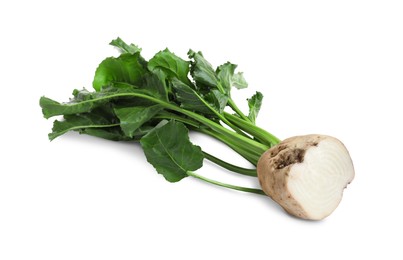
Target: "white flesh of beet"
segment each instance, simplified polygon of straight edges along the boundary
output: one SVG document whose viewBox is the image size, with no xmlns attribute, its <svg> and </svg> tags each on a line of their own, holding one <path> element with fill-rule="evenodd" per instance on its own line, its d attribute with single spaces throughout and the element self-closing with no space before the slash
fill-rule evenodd
<svg viewBox="0 0 403 260">
<path fill-rule="evenodd" d="M 264 192 L 283 207 L 287 212 L 298 217 L 313 220 L 319 220 L 324 218 L 331 214 L 336 208 L 341 200 L 344 188 L 354 179 L 354 170 L 352 161 L 348 152 L 344 145 L 337 139 L 333 137 L 321 135 L 308 135 L 289 138 L 280 143 L 263 154 L 258 163 L 257 170 L 260 183 Z"/>
</svg>

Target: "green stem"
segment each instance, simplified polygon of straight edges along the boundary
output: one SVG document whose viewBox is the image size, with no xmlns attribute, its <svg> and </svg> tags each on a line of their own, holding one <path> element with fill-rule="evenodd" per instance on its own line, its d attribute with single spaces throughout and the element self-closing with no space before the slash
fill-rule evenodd
<svg viewBox="0 0 403 260">
<path fill-rule="evenodd" d="M 187 173 L 188 175 L 193 177 L 204 181 L 215 185 L 231 189 L 240 191 L 252 193 L 261 195 L 265 195 L 266 194 L 262 191 L 263 190 L 244 187 L 237 186 L 220 182 L 204 177 L 197 174 L 191 171 L 187 171 Z"/>
<path fill-rule="evenodd" d="M 217 111 L 208 103 L 201 97 L 195 92 L 194 93 L 201 101 L 207 107 L 223 122 L 228 125 L 228 126 L 234 130 L 239 134 L 245 137 L 249 138 L 241 129 L 229 121 L 227 118 Z"/>
<path fill-rule="evenodd" d="M 244 175 L 256 177 L 257 175 L 256 169 L 248 169 L 237 166 L 234 165 L 226 162 L 208 153 L 203 151 L 205 158 L 226 169 L 231 171 L 239 173 Z"/>
<path fill-rule="evenodd" d="M 208 153 L 203 151 L 205 158 L 218 165 L 228 170 L 239 173 L 244 175 L 256 177 L 257 175 L 256 169 L 248 169 L 237 166 L 234 165 L 224 161 Z M 186 124 L 195 128 L 197 128 L 194 130 L 198 131 L 200 127 L 200 125 L 195 121 L 191 119 L 182 117 L 173 113 L 167 112 L 168 111 L 163 111 L 156 115 L 156 118 L 167 119 L 173 119 Z"/>
<path fill-rule="evenodd" d="M 184 123 L 195 128 L 200 128 L 200 123 L 189 118 L 182 117 L 176 114 L 166 111 L 162 111 L 156 115 L 155 118 L 165 119 L 170 120 L 168 119 L 173 119 L 180 122 Z"/>
<path fill-rule="evenodd" d="M 228 104 L 234 111 L 235 112 L 244 120 L 248 122 L 251 122 L 249 118 L 240 110 L 236 104 L 232 99 L 233 98 L 229 98 L 228 103 Z"/>
<path fill-rule="evenodd" d="M 257 126 L 250 122 L 245 121 L 238 117 L 228 113 L 224 112 L 226 118 L 246 132 L 263 141 L 266 145 L 273 146 L 279 143 L 281 139 L 279 139 L 270 133 L 263 129 Z"/>
<path fill-rule="evenodd" d="M 201 128 L 199 129 L 195 129 L 195 130 L 203 133 L 215 138 L 220 141 L 224 143 L 251 163 L 256 166 L 261 154 L 258 154 L 254 152 L 248 150 L 241 146 L 235 145 L 234 145 L 232 141 L 228 139 L 228 137 L 208 129 Z"/>
<path fill-rule="evenodd" d="M 140 94 L 131 94 L 133 95 L 137 95 L 138 97 L 142 97 L 154 102 L 162 105 L 166 108 L 180 113 L 186 115 L 203 124 L 207 126 L 213 130 L 219 133 L 227 136 L 233 140 L 237 145 L 241 146 L 245 146 L 252 147 L 261 154 L 266 151 L 269 147 L 266 145 L 260 143 L 230 130 L 213 121 L 212 121 L 201 115 L 194 112 L 183 109 L 175 105 L 157 99 L 146 95 Z"/>
<path fill-rule="evenodd" d="M 163 111 L 156 115 L 156 118 L 167 119 L 173 119 L 191 126 L 193 130 L 212 136 L 218 140 L 223 142 L 229 146 L 239 154 L 245 158 L 254 165 L 256 165 L 257 161 L 260 157 L 260 154 L 250 152 L 241 147 L 232 144 L 232 143 L 228 138 L 213 131 L 205 128 L 201 128 L 199 123 L 189 118 L 185 118 L 170 112 Z M 208 154 L 207 156 L 211 156 L 210 158 L 206 158 L 215 163 L 220 165 L 225 168 L 243 174 L 251 176 L 256 176 L 256 171 L 251 169 L 246 169 L 232 165 L 234 168 L 228 168 L 232 166 L 225 167 L 223 164 L 231 165 L 227 163 L 222 161 L 221 160 L 221 165 L 218 161 L 219 159 L 213 156 Z"/>
</svg>

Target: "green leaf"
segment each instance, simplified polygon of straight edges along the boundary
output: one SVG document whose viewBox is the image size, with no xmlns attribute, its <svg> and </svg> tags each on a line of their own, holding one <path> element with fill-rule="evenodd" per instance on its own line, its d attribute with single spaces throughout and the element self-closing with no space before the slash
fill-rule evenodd
<svg viewBox="0 0 403 260">
<path fill-rule="evenodd" d="M 217 75 L 218 78 L 222 86 L 226 93 L 229 93 L 233 83 L 232 84 L 235 68 L 236 70 L 237 65 L 228 62 L 218 67 L 216 71 Z"/>
<path fill-rule="evenodd" d="M 148 64 L 148 68 L 150 71 L 161 70 L 166 74 L 168 78 L 172 78 L 176 77 L 184 83 L 190 85 L 191 83 L 188 78 L 189 70 L 189 62 L 182 59 L 171 52 L 167 49 L 159 52 L 150 60 Z"/>
<path fill-rule="evenodd" d="M 202 167 L 204 156 L 200 147 L 192 144 L 189 139 L 188 130 L 183 123 L 177 122 L 172 120 L 163 125 L 159 125 L 140 140 L 141 145 L 145 153 L 148 162 L 152 164 L 159 174 L 163 175 L 165 179 L 171 182 L 176 182 L 188 176 L 187 171 L 194 171 Z"/>
<path fill-rule="evenodd" d="M 217 89 L 213 89 L 204 97 L 207 102 L 218 111 L 221 113 L 225 110 L 224 109 L 226 106 L 229 98 L 228 95 L 222 93 Z"/>
<path fill-rule="evenodd" d="M 116 82 L 121 83 L 127 83 L 133 85 L 141 85 L 143 81 L 143 77 L 147 70 L 142 63 L 140 56 L 138 52 L 134 54 L 127 53 L 121 54 L 118 58 L 110 57 L 102 61 L 96 70 L 95 75 L 93 82 L 93 87 L 96 91 L 100 91 L 103 87 L 107 87 Z"/>
<path fill-rule="evenodd" d="M 117 47 L 121 52 L 122 53 L 127 53 L 134 54 L 140 52 L 143 50 L 136 45 L 132 44 L 129 45 L 125 43 L 122 39 L 118 37 L 110 42 L 110 45 Z"/>
<path fill-rule="evenodd" d="M 95 94 L 94 92 L 90 92 L 86 89 L 85 88 L 81 90 L 75 89 L 73 91 L 74 101 L 77 102 L 82 101 L 89 100 L 94 98 Z"/>
<path fill-rule="evenodd" d="M 87 128 L 81 129 L 79 130 L 80 134 L 85 134 L 105 139 L 113 141 L 122 141 L 139 140 L 142 135 L 138 137 L 130 138 L 124 134 L 119 126 L 115 126 L 117 127 L 97 128 Z"/>
<path fill-rule="evenodd" d="M 248 88 L 248 84 L 245 79 L 242 72 L 237 72 L 239 73 L 234 74 L 232 78 L 232 85 L 238 89 Z"/>
<path fill-rule="evenodd" d="M 144 135 L 154 128 L 155 124 L 143 123 L 141 127 L 138 127 L 131 132 L 130 136 L 123 132 L 121 128 L 121 124 L 119 123 L 119 119 L 115 114 L 111 104 L 109 103 L 95 109 L 89 113 L 85 113 L 70 115 L 65 115 L 62 121 L 55 120 L 52 131 L 49 135 L 49 139 L 52 140 L 61 135 L 69 131 L 78 131 L 82 134 L 86 134 L 103 138 L 105 139 L 118 141 L 123 140 L 139 140 Z"/>
<path fill-rule="evenodd" d="M 210 63 L 204 58 L 201 52 L 194 52 L 193 50 L 189 50 L 188 55 L 190 59 L 193 59 L 193 62 L 191 62 L 191 74 L 197 85 L 200 87 L 202 86 L 217 87 L 218 81 L 215 72 L 212 67 Z"/>
<path fill-rule="evenodd" d="M 53 125 L 52 132 L 48 135 L 50 140 L 52 140 L 61 135 L 69 131 L 78 130 L 86 128 L 103 128 L 120 126 L 117 124 L 113 124 L 101 116 L 93 113 L 87 114 L 69 115 L 65 116 L 63 121 L 57 121 L 59 120 L 54 121 Z"/>
<path fill-rule="evenodd" d="M 116 114 L 120 121 L 120 125 L 123 131 L 128 137 L 132 137 L 136 130 L 145 123 L 152 119 L 157 113 L 163 109 L 163 107 L 159 105 L 154 105 L 149 107 L 131 107 L 115 108 L 114 110 Z"/>
<path fill-rule="evenodd" d="M 40 105 L 42 109 L 42 112 L 45 118 L 49 118 L 53 116 L 60 115 L 76 114 L 78 113 L 87 112 L 97 105 L 97 102 L 85 102 L 77 103 L 73 102 L 67 103 L 60 103 L 46 97 L 41 97 L 40 100 Z"/>
<path fill-rule="evenodd" d="M 205 114 L 214 114 L 203 101 L 202 97 L 193 89 L 186 84 L 176 79 L 173 79 L 171 83 L 176 97 L 176 99 L 180 104 L 182 108 L 193 111 L 199 112 Z"/>
<path fill-rule="evenodd" d="M 249 108 L 249 113 L 248 117 L 254 125 L 262 104 L 263 94 L 260 92 L 256 92 L 251 98 L 247 99 Z"/>
<path fill-rule="evenodd" d="M 139 128 L 133 133 L 133 137 L 129 137 L 123 133 L 123 132 L 120 127 L 121 126 L 102 128 L 86 128 L 79 130 L 80 134 L 85 134 L 109 140 L 116 141 L 135 141 L 133 140 L 139 141 L 141 138 L 155 127 L 155 125 L 143 125 L 143 126 Z"/>
<path fill-rule="evenodd" d="M 246 88 L 248 85 L 246 81 L 243 76 L 242 72 L 235 73 L 235 69 L 237 68 L 237 65 L 228 62 L 218 67 L 216 71 L 217 75 L 218 78 L 222 86 L 226 93 L 230 92 L 231 87 L 235 87 L 239 89 Z"/>
<path fill-rule="evenodd" d="M 145 76 L 145 82 L 143 87 L 142 85 L 142 88 L 147 90 L 151 93 L 156 97 L 162 100 L 167 101 L 168 101 L 168 92 L 169 92 L 168 88 L 166 84 L 166 75 L 163 71 L 159 69 L 156 69 L 152 72 L 151 72 Z"/>
<path fill-rule="evenodd" d="M 73 93 L 76 99 L 72 99 L 70 102 L 64 103 L 60 103 L 46 97 L 41 97 L 40 101 L 40 105 L 42 108 L 42 112 L 45 118 L 49 118 L 53 116 L 62 115 L 68 115 L 89 112 L 96 108 L 104 105 L 111 102 L 111 100 L 119 100 L 119 103 L 127 103 L 131 100 L 130 105 L 137 105 L 132 102 L 139 99 L 138 95 L 147 96 L 152 96 L 149 92 L 141 89 L 137 89 L 130 87 L 126 86 L 126 88 L 122 87 L 115 88 L 113 87 L 109 87 L 104 89 L 100 92 L 89 92 L 85 90 L 81 91 L 75 90 Z"/>
</svg>

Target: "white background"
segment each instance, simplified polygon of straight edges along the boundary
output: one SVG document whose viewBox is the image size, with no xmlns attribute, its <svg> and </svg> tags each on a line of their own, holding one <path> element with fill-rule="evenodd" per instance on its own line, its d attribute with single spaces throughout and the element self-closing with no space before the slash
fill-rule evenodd
<svg viewBox="0 0 403 260">
<path fill-rule="evenodd" d="M 402 151 L 403 23 L 403 6 L 401 1 L 250 1 L 1 1 L 0 6 L 1 138 L 0 177 L 0 259 L 291 259 L 402 259 L 402 210 L 403 192 Z M 185 58 L 188 48 L 202 51 L 215 67 L 228 60 L 239 65 L 250 85 L 250 90 L 234 91 L 233 95 L 242 108 L 246 108 L 246 98 L 259 89 L 266 97 L 257 123 L 281 138 L 307 133 L 322 133 L 337 136 L 348 147 L 355 164 L 356 178 L 345 191 L 343 200 L 335 212 L 326 220 L 318 222 L 303 221 L 291 217 L 268 198 L 215 187 L 190 178 L 174 184 L 166 182 L 146 161 L 139 145 L 113 142 L 71 133 L 49 142 L 47 136 L 53 121 L 43 119 L 38 102 L 40 96 L 45 95 L 60 101 L 67 101 L 74 88 L 90 87 L 95 69 L 101 60 L 118 52 L 107 43 L 117 36 L 140 45 L 146 58 L 166 47 Z M 206 162 L 204 167 L 199 173 L 239 185 L 257 187 L 256 180 L 236 176 Z M 192 134 L 192 140 L 207 150 L 240 165 L 247 165 L 235 154 L 213 140 Z"/>
</svg>

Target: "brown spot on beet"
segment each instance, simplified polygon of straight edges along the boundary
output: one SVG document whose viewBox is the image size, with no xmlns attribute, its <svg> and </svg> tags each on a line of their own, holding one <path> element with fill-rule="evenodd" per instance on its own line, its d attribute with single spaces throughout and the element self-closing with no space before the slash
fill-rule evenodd
<svg viewBox="0 0 403 260">
<path fill-rule="evenodd" d="M 274 147 L 270 153 L 270 156 L 273 157 L 277 156 L 281 151 L 287 148 L 287 146 L 285 145 L 279 145 L 275 147 Z"/>
<path fill-rule="evenodd" d="M 297 151 L 296 154 L 296 159 L 298 160 L 295 160 L 299 163 L 301 163 L 303 161 L 305 153 L 305 150 L 299 149 L 294 150 Z"/>
<path fill-rule="evenodd" d="M 275 169 L 281 169 L 286 167 L 292 164 L 299 163 L 303 162 L 305 153 L 304 149 L 295 148 L 282 153 L 278 154 L 276 158 L 273 158 L 273 164 L 275 167 Z"/>
</svg>

